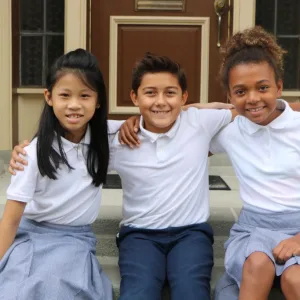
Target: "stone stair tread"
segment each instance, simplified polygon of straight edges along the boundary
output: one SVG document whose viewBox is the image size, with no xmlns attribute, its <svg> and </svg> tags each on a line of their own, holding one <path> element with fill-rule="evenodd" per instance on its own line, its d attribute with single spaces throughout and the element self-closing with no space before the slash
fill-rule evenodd
<svg viewBox="0 0 300 300">
<path fill-rule="evenodd" d="M 232 166 L 210 166 L 208 170 L 209 175 L 229 176 L 235 176 L 235 174 L 234 170 Z"/>
<path fill-rule="evenodd" d="M 2 175 L 5 171 L 5 169 L 4 160 L 0 158 L 0 175 Z"/>
<path fill-rule="evenodd" d="M 227 154 L 225 153 L 218 153 L 220 154 L 215 154 L 209 157 L 209 166 L 230 166 L 232 165 L 230 160 Z"/>
</svg>

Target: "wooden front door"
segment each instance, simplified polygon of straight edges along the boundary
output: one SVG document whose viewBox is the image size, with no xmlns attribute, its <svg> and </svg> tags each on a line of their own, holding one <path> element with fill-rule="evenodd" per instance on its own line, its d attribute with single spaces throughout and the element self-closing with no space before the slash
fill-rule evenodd
<svg viewBox="0 0 300 300">
<path fill-rule="evenodd" d="M 98 58 L 108 90 L 109 102 L 109 113 L 111 118 L 123 118 L 138 112 L 131 102 L 129 95 L 131 84 L 131 71 L 136 60 L 143 57 L 146 52 L 150 52 L 161 55 L 166 55 L 179 62 L 185 70 L 187 75 L 189 97 L 188 102 L 202 102 L 227 101 L 221 90 L 218 75 L 220 63 L 219 47 L 217 46 L 218 36 L 218 18 L 215 11 L 215 0 L 207 0 L 203 1 L 197 0 L 154 0 L 150 1 L 142 0 L 92 0 L 90 10 L 90 34 L 91 38 L 89 47 L 92 53 Z M 222 17 L 220 29 L 220 40 L 222 46 L 231 31 L 229 27 L 232 8 L 229 8 L 228 1 L 225 1 L 227 7 Z"/>
</svg>

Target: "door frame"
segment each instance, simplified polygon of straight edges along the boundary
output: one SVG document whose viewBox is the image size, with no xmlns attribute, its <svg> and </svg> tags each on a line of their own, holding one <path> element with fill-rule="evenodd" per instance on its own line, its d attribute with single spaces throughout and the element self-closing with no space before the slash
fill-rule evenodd
<svg viewBox="0 0 300 300">
<path fill-rule="evenodd" d="M 208 103 L 209 69 L 209 17 L 182 17 L 152 16 L 110 16 L 110 32 L 109 55 L 109 114 L 139 114 L 139 108 L 132 106 L 118 106 L 117 101 L 117 75 L 117 67 L 118 45 L 118 25 L 122 24 L 139 25 L 197 25 L 201 26 L 201 63 L 200 67 L 201 71 L 200 98 L 202 103 Z"/>
</svg>

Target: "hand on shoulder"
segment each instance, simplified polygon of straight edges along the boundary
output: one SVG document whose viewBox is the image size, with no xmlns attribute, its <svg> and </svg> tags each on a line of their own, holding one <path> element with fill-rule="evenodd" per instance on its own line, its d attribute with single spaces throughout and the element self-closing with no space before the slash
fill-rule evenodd
<svg viewBox="0 0 300 300">
<path fill-rule="evenodd" d="M 20 154 L 24 156 L 26 155 L 26 151 L 23 149 L 31 143 L 27 140 L 25 140 L 20 144 L 15 146 L 11 154 L 11 157 L 8 170 L 12 175 L 16 175 L 15 169 L 16 170 L 23 171 L 24 169 L 23 165 L 27 165 L 27 160 L 24 159 Z"/>
</svg>

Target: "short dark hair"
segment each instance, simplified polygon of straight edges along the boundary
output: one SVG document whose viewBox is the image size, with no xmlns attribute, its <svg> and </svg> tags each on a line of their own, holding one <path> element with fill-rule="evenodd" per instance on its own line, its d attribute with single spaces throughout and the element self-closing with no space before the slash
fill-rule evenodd
<svg viewBox="0 0 300 300">
<path fill-rule="evenodd" d="M 59 79 L 66 74 L 71 73 L 75 75 L 93 90 L 97 92 L 99 108 L 95 110 L 95 112 L 89 123 L 91 134 L 90 144 L 88 145 L 87 164 L 87 169 L 93 180 L 93 185 L 98 186 L 102 183 L 105 183 L 108 166 L 109 156 L 109 151 L 107 131 L 107 103 L 106 90 L 103 77 L 98 65 L 97 60 L 94 55 L 83 49 L 76 49 L 65 54 L 58 58 L 50 69 L 46 80 L 47 90 L 51 93 L 53 88 Z M 62 144 L 61 137 L 65 136 L 66 130 L 60 125 L 59 121 L 55 115 L 52 107 L 45 103 L 40 119 L 38 130 L 35 136 L 37 137 L 37 157 L 39 170 L 42 176 L 47 176 L 51 179 L 57 179 L 56 175 L 56 171 L 60 163 L 66 164 L 71 170 L 72 168 L 67 159 Z M 58 154 L 52 146 L 55 136 L 56 136 L 59 148 Z"/>
<path fill-rule="evenodd" d="M 229 89 L 229 73 L 232 68 L 240 64 L 245 64 L 267 62 L 274 72 L 276 82 L 282 79 L 284 71 L 283 65 L 284 65 L 283 57 L 286 51 L 281 48 L 276 41 L 275 36 L 267 32 L 261 26 L 255 26 L 255 27 L 244 30 L 233 35 L 222 50 L 223 58 L 220 71 L 220 76 L 223 87 L 227 90 Z"/>
<path fill-rule="evenodd" d="M 187 83 L 186 76 L 184 71 L 181 67 L 180 64 L 165 56 L 160 56 L 147 52 L 143 58 L 137 62 L 132 72 L 132 87 L 131 87 L 135 94 L 137 94 L 137 91 L 141 83 L 143 76 L 148 73 L 158 73 L 165 72 L 170 73 L 176 76 L 183 93 L 187 90 Z"/>
</svg>

